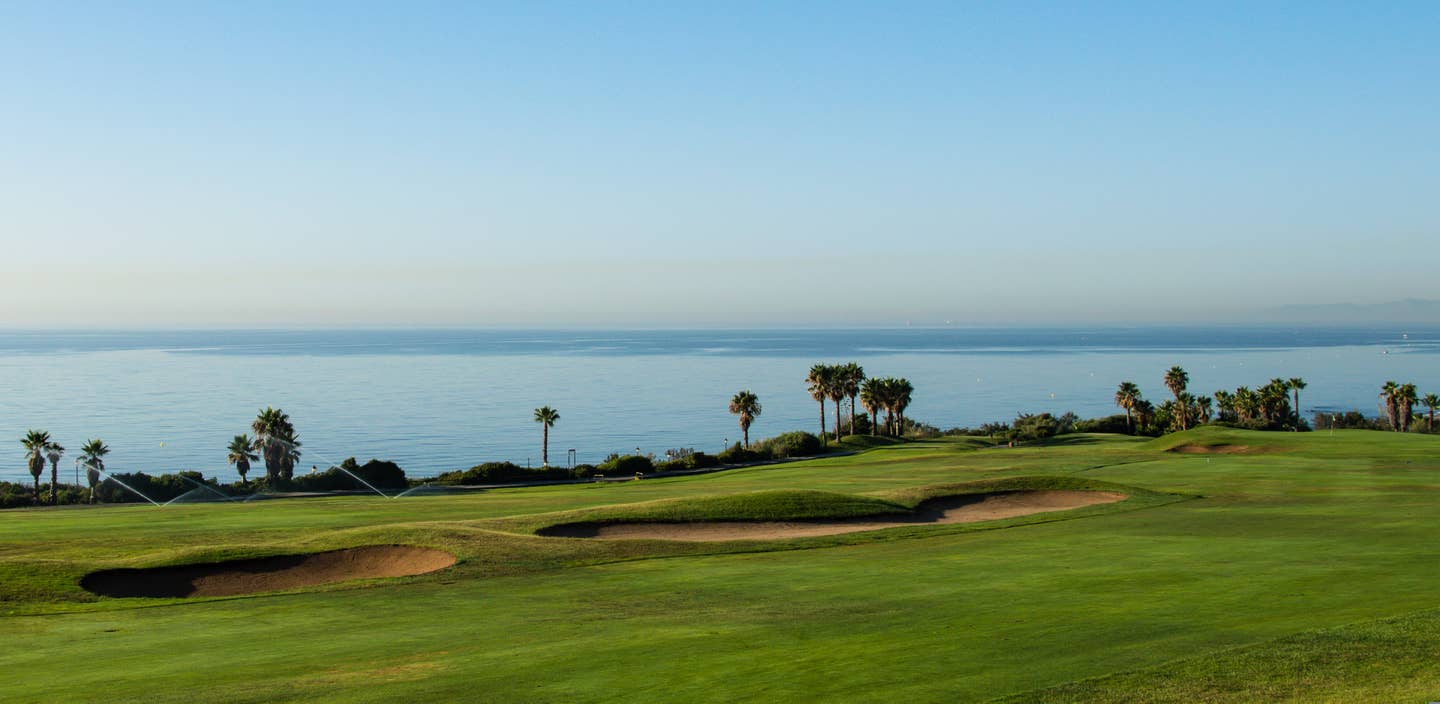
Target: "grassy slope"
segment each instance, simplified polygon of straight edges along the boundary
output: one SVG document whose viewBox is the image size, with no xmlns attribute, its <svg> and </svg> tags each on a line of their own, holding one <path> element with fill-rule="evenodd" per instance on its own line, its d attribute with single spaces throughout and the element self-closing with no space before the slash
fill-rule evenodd
<svg viewBox="0 0 1440 704">
<path fill-rule="evenodd" d="M 916 443 L 814 462 L 612 486 L 571 486 L 392 501 L 354 497 L 234 506 L 0 513 L 0 585 L 0 612 L 90 608 L 90 613 L 0 618 L 0 669 L 51 673 L 60 658 L 87 666 L 18 681 L 5 694 L 21 701 L 123 699 L 244 701 L 486 697 L 513 700 L 943 699 L 969 701 L 1044 688 L 1045 701 L 1126 701 L 1137 691 L 1214 701 L 1269 699 L 1222 684 L 1236 657 L 1285 684 L 1295 651 L 1283 637 L 1318 643 L 1311 651 L 1344 653 L 1389 626 L 1370 624 L 1300 636 L 1293 634 L 1435 607 L 1433 521 L 1440 499 L 1436 439 L 1358 432 L 1294 436 L 1206 430 L 1160 441 L 1079 437 L 1053 447 L 975 451 L 957 442 Z M 835 541 L 829 549 L 643 559 L 657 552 L 645 541 L 596 556 L 595 543 L 499 534 L 483 519 L 632 502 L 785 488 L 857 493 L 898 500 L 906 487 L 1043 472 L 1204 496 L 1156 508 L 991 531 L 933 532 L 923 539 Z M 237 554 L 390 540 L 449 546 L 467 559 L 458 570 L 376 588 L 344 589 L 135 609 L 111 599 L 87 605 L 62 596 L 72 575 L 92 565 L 171 561 L 181 554 Z M 1341 681 L 1309 680 L 1315 701 L 1428 701 L 1425 672 L 1356 666 Z M 1285 450 L 1255 455 L 1179 455 L 1163 451 L 1181 440 Z M 1433 653 L 1440 634 L 1434 615 L 1402 620 L 1403 637 Z M 1165 688 L 1178 672 L 1181 684 L 1220 681 L 1219 689 Z"/>
</svg>

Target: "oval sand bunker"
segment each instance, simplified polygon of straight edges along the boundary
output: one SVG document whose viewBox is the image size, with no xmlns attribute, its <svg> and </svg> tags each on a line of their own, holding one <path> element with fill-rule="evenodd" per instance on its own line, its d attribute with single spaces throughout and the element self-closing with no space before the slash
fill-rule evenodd
<svg viewBox="0 0 1440 704">
<path fill-rule="evenodd" d="M 773 522 L 618 523 L 614 524 L 577 523 L 550 527 L 541 531 L 542 536 L 618 539 L 655 539 L 685 541 L 767 540 L 831 535 L 913 525 L 967 523 L 994 520 L 1116 502 L 1128 498 L 1124 493 L 1060 490 L 1037 490 L 956 496 L 923 502 L 911 515 Z"/>
<path fill-rule="evenodd" d="M 140 569 L 117 569 L 95 572 L 82 579 L 81 586 L 90 592 L 104 596 L 168 598 L 180 597 L 230 596 L 284 590 L 359 579 L 410 576 L 436 571 L 454 565 L 456 557 L 444 551 L 412 546 L 385 545 L 364 547 L 310 554 L 290 555 L 212 563 Z"/>
</svg>

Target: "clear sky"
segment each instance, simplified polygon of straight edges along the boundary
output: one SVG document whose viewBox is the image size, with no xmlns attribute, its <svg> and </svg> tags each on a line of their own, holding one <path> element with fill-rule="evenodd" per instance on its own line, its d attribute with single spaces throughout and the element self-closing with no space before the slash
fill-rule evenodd
<svg viewBox="0 0 1440 704">
<path fill-rule="evenodd" d="M 1225 319 L 1265 305 L 1436 297 L 1440 226 L 1440 3 L 1084 3 L 610 2 L 604 3 L 0 2 L 0 326 L 897 324 Z"/>
</svg>

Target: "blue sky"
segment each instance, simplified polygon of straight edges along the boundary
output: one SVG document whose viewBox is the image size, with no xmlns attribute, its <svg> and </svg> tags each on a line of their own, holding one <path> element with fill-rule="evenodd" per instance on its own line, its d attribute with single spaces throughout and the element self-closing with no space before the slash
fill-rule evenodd
<svg viewBox="0 0 1440 704">
<path fill-rule="evenodd" d="M 1272 304 L 1434 297 L 1437 223 L 1440 4 L 1212 3 L 595 3 L 0 3 L 0 238 L 0 326 L 860 324 L 1223 320 Z"/>
</svg>

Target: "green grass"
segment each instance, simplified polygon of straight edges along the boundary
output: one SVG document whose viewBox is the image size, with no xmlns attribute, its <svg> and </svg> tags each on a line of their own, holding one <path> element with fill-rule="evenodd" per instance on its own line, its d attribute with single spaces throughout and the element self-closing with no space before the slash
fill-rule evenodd
<svg viewBox="0 0 1440 704">
<path fill-rule="evenodd" d="M 6 701 L 286 701 L 486 700 L 493 701 L 987 701 L 1440 701 L 1440 625 L 1434 516 L 1440 515 L 1440 438 L 1359 431 L 1299 434 L 1202 429 L 1157 440 L 1073 435 L 1040 447 L 989 448 L 969 438 L 878 446 L 858 454 L 681 478 L 533 488 L 399 499 L 351 497 L 222 505 L 0 511 L 0 669 L 16 674 L 3 688 Z M 460 556 L 456 568 L 435 574 L 248 597 L 188 601 L 98 598 L 78 590 L 78 577 L 95 568 L 181 563 L 380 543 L 438 546 Z M 1118 488 L 1132 496 L 1124 502 L 985 524 L 917 526 L 794 541 L 704 544 L 540 538 L 537 528 L 576 520 L 721 520 L 866 515 L 903 511 L 934 495 L 1012 488 Z M 1167 451 L 1181 444 L 1246 446 L 1252 454 L 1194 455 Z"/>
</svg>

